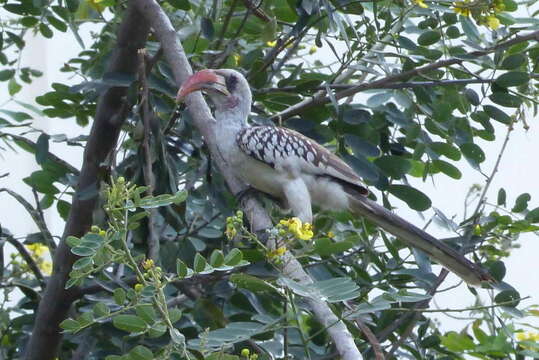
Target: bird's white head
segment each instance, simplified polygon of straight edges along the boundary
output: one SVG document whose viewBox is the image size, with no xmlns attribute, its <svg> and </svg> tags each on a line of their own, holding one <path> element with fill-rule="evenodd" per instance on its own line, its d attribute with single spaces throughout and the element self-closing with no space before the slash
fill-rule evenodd
<svg viewBox="0 0 539 360">
<path fill-rule="evenodd" d="M 204 91 L 208 96 L 215 107 L 216 117 L 224 116 L 228 118 L 232 118 L 241 119 L 245 122 L 250 112 L 252 97 L 249 84 L 243 75 L 236 70 L 228 69 L 206 69 L 195 73 L 188 78 L 182 85 L 178 92 L 176 101 L 180 102 L 189 94 L 195 91 Z"/>
</svg>

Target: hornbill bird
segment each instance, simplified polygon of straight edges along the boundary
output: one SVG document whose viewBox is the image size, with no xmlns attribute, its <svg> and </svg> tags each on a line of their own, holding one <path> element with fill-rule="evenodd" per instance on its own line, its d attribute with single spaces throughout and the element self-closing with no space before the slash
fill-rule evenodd
<svg viewBox="0 0 539 360">
<path fill-rule="evenodd" d="M 251 108 L 252 96 L 249 83 L 241 73 L 231 69 L 206 69 L 195 73 L 186 80 L 178 91 L 177 102 L 181 101 L 189 94 L 195 91 L 204 91 L 210 99 L 214 106 L 215 125 L 219 140 L 218 149 L 226 163 L 230 166 L 235 174 L 253 188 L 276 198 L 291 209 L 293 214 L 305 222 L 312 222 L 312 205 L 316 205 L 323 209 L 336 210 L 347 210 L 372 222 L 404 241 L 410 246 L 420 249 L 471 285 L 479 285 L 484 281 L 492 281 L 491 277 L 484 269 L 470 261 L 458 252 L 402 218 L 367 198 L 368 191 L 358 175 L 340 158 L 313 140 L 295 131 L 283 127 L 265 126 L 250 126 L 247 121 Z"/>
</svg>

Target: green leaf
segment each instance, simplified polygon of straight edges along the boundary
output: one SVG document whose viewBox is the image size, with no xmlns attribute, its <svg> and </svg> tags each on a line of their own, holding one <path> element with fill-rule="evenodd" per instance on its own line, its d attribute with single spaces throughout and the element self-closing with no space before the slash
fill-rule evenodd
<svg viewBox="0 0 539 360">
<path fill-rule="evenodd" d="M 178 276 L 183 279 L 184 278 L 189 274 L 189 270 L 187 266 L 184 262 L 179 259 L 177 259 L 176 262 L 176 268 Z"/>
<path fill-rule="evenodd" d="M 518 108 L 522 103 L 522 99 L 518 96 L 502 92 L 493 92 L 489 97 L 489 99 L 493 102 L 497 104 L 505 107 Z"/>
<path fill-rule="evenodd" d="M 497 201 L 497 205 L 502 206 L 506 206 L 506 192 L 504 188 L 500 188 L 498 192 Z"/>
<path fill-rule="evenodd" d="M 224 255 L 222 251 L 218 249 L 215 249 L 212 253 L 210 257 L 210 265 L 217 268 L 223 265 L 225 261 L 224 259 Z"/>
<path fill-rule="evenodd" d="M 122 314 L 114 317 L 113 320 L 113 325 L 117 328 L 129 332 L 140 332 L 146 329 L 146 323 L 139 317 L 135 315 Z"/>
<path fill-rule="evenodd" d="M 242 261 L 243 257 L 242 251 L 236 248 L 233 248 L 225 257 L 224 261 L 226 265 L 234 266 L 238 264 Z"/>
<path fill-rule="evenodd" d="M 62 32 L 66 32 L 67 30 L 67 26 L 62 20 L 58 19 L 53 16 L 48 16 L 46 17 L 50 24 L 58 30 Z"/>
<path fill-rule="evenodd" d="M 256 293 L 260 292 L 269 291 L 278 292 L 276 288 L 270 284 L 263 280 L 253 276 L 243 273 L 238 273 L 230 275 L 230 281 L 237 286 L 251 291 Z"/>
<path fill-rule="evenodd" d="M 126 299 L 126 293 L 124 289 L 120 288 L 116 288 L 113 292 L 113 298 L 116 304 L 120 306 L 122 306 L 124 303 Z"/>
<path fill-rule="evenodd" d="M 503 302 L 503 306 L 510 307 L 517 307 L 520 302 L 520 297 L 521 299 L 519 292 L 513 289 L 509 289 L 501 292 L 496 295 L 494 299 L 495 303 L 499 304 Z"/>
<path fill-rule="evenodd" d="M 101 302 L 99 302 L 95 304 L 92 311 L 93 311 L 93 313 L 96 318 L 108 316 L 110 314 L 110 310 L 108 307 L 108 306 Z"/>
<path fill-rule="evenodd" d="M 478 95 L 474 90 L 470 88 L 466 88 L 464 91 L 464 94 L 467 99 L 472 105 L 476 106 L 480 104 L 480 99 Z"/>
<path fill-rule="evenodd" d="M 314 252 L 321 256 L 328 256 L 334 254 L 341 253 L 352 248 L 355 245 L 350 241 L 341 241 L 335 242 L 328 238 L 320 238 L 316 240 L 314 246 Z"/>
<path fill-rule="evenodd" d="M 487 115 L 491 118 L 500 122 L 504 124 L 510 124 L 512 120 L 510 116 L 509 116 L 504 112 L 498 108 L 491 105 L 485 105 L 484 104 L 483 109 Z"/>
<path fill-rule="evenodd" d="M 39 30 L 42 35 L 46 38 L 52 38 L 53 34 L 52 30 L 45 24 L 43 23 L 42 22 L 39 26 Z"/>
<path fill-rule="evenodd" d="M 456 352 L 461 353 L 467 350 L 471 350 L 475 348 L 475 345 L 472 339 L 466 334 L 460 334 L 456 332 L 452 331 L 441 337 L 441 341 L 442 345 L 446 347 L 448 350 Z"/>
<path fill-rule="evenodd" d="M 456 179 L 460 179 L 462 176 L 462 174 L 458 168 L 457 168 L 453 165 L 445 161 L 441 160 L 433 160 L 432 163 L 433 167 L 438 170 L 450 177 Z"/>
<path fill-rule="evenodd" d="M 50 136 L 48 134 L 42 133 L 38 138 L 36 142 L 36 150 L 35 152 L 36 162 L 41 165 L 46 161 L 48 157 L 49 147 L 49 140 Z"/>
<path fill-rule="evenodd" d="M 441 36 L 441 34 L 437 31 L 430 30 L 423 33 L 418 37 L 417 41 L 420 45 L 424 46 L 428 46 L 433 44 L 440 40 Z"/>
<path fill-rule="evenodd" d="M 64 330 L 71 332 L 75 332 L 79 329 L 81 328 L 81 324 L 77 321 L 70 318 L 68 318 L 61 322 L 59 326 Z"/>
<path fill-rule="evenodd" d="M 191 9 L 191 6 L 188 0 L 168 0 L 166 1 L 174 7 L 178 9 L 187 11 Z"/>
<path fill-rule="evenodd" d="M 527 213 L 525 219 L 530 222 L 533 223 L 538 223 L 539 221 L 539 207 L 537 207 Z"/>
<path fill-rule="evenodd" d="M 15 78 L 11 78 L 8 83 L 8 92 L 10 96 L 13 96 L 19 92 L 22 88 L 22 86 L 16 82 Z"/>
<path fill-rule="evenodd" d="M 71 252 L 74 254 L 80 256 L 91 256 L 95 254 L 96 250 L 92 248 L 84 246 L 77 246 L 73 248 L 72 247 Z"/>
<path fill-rule="evenodd" d="M 528 193 L 523 193 L 517 197 L 514 207 L 513 206 L 512 211 L 517 213 L 522 212 L 527 209 L 529 200 L 531 200 L 531 195 Z"/>
<path fill-rule="evenodd" d="M 135 311 L 137 316 L 138 316 L 144 320 L 147 324 L 152 325 L 158 318 L 158 317 L 155 310 L 154 309 L 152 304 L 141 304 L 136 307 Z"/>
<path fill-rule="evenodd" d="M 520 54 L 516 54 L 510 55 L 504 59 L 502 63 L 501 68 L 507 70 L 511 70 L 519 67 L 525 63 L 527 59 L 524 55 L 519 53 Z"/>
<path fill-rule="evenodd" d="M 405 202 L 411 208 L 418 211 L 423 211 L 431 207 L 431 201 L 428 196 L 416 189 L 406 185 L 388 185 L 388 191 L 395 196 Z"/>
<path fill-rule="evenodd" d="M 0 81 L 6 81 L 12 78 L 15 73 L 15 70 L 9 69 L 5 69 L 7 70 L 1 70 L 0 73 Z"/>
<path fill-rule="evenodd" d="M 193 270 L 197 273 L 203 272 L 206 268 L 207 264 L 206 260 L 203 256 L 198 253 L 197 252 L 194 259 Z"/>
<path fill-rule="evenodd" d="M 495 80 L 495 84 L 501 87 L 508 88 L 506 87 L 518 86 L 529 82 L 530 78 L 529 74 L 525 72 L 518 72 L 508 72 L 500 76 Z"/>
<path fill-rule="evenodd" d="M 138 345 L 132 349 L 129 353 L 129 359 L 132 360 L 150 360 L 154 359 L 154 357 L 152 351 L 146 347 L 141 345 Z"/>
<path fill-rule="evenodd" d="M 364 140 L 357 136 L 349 134 L 345 134 L 344 137 L 346 144 L 351 147 L 354 154 L 361 154 L 368 157 L 378 157 L 380 154 L 380 150 L 374 145 Z"/>
<path fill-rule="evenodd" d="M 79 259 L 73 264 L 72 269 L 75 270 L 80 270 L 85 268 L 93 264 L 93 261 L 91 257 L 86 257 Z"/>
<path fill-rule="evenodd" d="M 14 120 L 18 122 L 21 122 L 27 120 L 31 120 L 32 118 L 30 115 L 24 112 L 19 112 L 2 109 L 0 109 L 0 112 L 5 114 L 9 116 Z"/>
<path fill-rule="evenodd" d="M 209 40 L 212 40 L 214 36 L 215 32 L 212 20 L 211 19 L 207 17 L 203 17 L 201 20 L 201 25 L 202 35 Z"/>
<path fill-rule="evenodd" d="M 448 143 L 442 142 L 433 142 L 428 145 L 432 150 L 441 155 L 443 155 L 452 160 L 458 161 L 461 157 L 461 154 L 458 148 Z"/>
<path fill-rule="evenodd" d="M 380 168 L 384 173 L 393 178 L 398 179 L 404 175 L 410 170 L 412 166 L 409 160 L 399 156 L 390 155 L 386 155 L 379 158 L 374 161 L 374 164 Z"/>
<path fill-rule="evenodd" d="M 460 146 L 461 151 L 465 158 L 471 162 L 474 166 L 478 166 L 481 163 L 485 161 L 485 155 L 482 149 L 477 145 L 473 143 L 465 143 Z"/>
</svg>

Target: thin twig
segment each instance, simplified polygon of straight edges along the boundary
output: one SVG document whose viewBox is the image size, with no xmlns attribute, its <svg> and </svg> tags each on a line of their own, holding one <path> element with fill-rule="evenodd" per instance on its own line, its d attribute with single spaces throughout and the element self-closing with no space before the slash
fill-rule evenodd
<svg viewBox="0 0 539 360">
<path fill-rule="evenodd" d="M 225 17 L 225 19 L 218 39 L 215 46 L 215 49 L 219 49 L 221 46 L 223 41 L 231 19 L 237 4 L 237 0 L 233 0 L 228 12 Z"/>
<path fill-rule="evenodd" d="M 0 188 L 0 192 L 5 192 L 17 200 L 25 209 L 29 214 L 34 222 L 37 226 L 40 232 L 44 239 L 45 243 L 48 247 L 52 256 L 56 247 L 55 243 L 52 235 L 48 229 L 47 225 L 44 220 L 40 215 L 38 211 L 22 196 L 15 192 L 9 189 L 5 188 Z"/>
<path fill-rule="evenodd" d="M 146 53 L 145 49 L 139 49 L 138 53 L 139 61 L 139 69 L 138 74 L 141 87 L 141 96 L 140 103 L 142 111 L 140 115 L 142 119 L 144 131 L 142 146 L 144 157 L 143 173 L 147 190 L 146 192 L 148 196 L 152 196 L 155 189 L 155 178 L 153 172 L 153 163 L 150 145 L 151 128 L 150 123 L 150 118 L 153 114 L 149 110 L 149 91 L 146 74 Z M 159 259 L 159 237 L 156 228 L 156 223 L 157 209 L 153 208 L 149 209 L 148 224 L 148 257 L 155 261 Z"/>
<path fill-rule="evenodd" d="M 361 319 L 357 318 L 356 317 L 355 321 L 359 328 L 363 333 L 372 347 L 375 357 L 376 360 L 385 360 L 385 359 L 384 353 L 381 347 L 380 343 L 374 334 L 371 330 Z"/>
</svg>

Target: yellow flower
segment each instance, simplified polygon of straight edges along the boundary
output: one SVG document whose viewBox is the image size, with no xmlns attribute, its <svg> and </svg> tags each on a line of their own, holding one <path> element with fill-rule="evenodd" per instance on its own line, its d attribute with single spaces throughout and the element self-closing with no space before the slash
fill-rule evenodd
<svg viewBox="0 0 539 360">
<path fill-rule="evenodd" d="M 269 41 L 265 43 L 270 47 L 275 47 L 277 43 L 276 41 Z"/>
<path fill-rule="evenodd" d="M 142 267 L 146 270 L 148 270 L 154 267 L 154 261 L 151 259 L 147 259 L 142 263 Z"/>
<path fill-rule="evenodd" d="M 327 237 L 330 238 L 334 238 L 335 236 L 335 234 L 331 231 L 330 230 L 327 234 Z"/>
<path fill-rule="evenodd" d="M 312 226 L 310 223 L 306 223 L 302 224 L 301 220 L 296 217 L 286 220 L 280 220 L 280 224 L 287 226 L 289 231 L 297 238 L 303 240 L 308 240 L 312 238 L 314 234 L 312 230 Z"/>
<path fill-rule="evenodd" d="M 318 48 L 315 46 L 311 46 L 311 48 L 309 50 L 309 54 L 311 55 L 315 53 L 316 53 Z"/>
<path fill-rule="evenodd" d="M 235 54 L 232 56 L 235 64 L 237 66 L 239 65 L 241 58 L 241 56 L 237 54 Z"/>
<path fill-rule="evenodd" d="M 48 252 L 48 248 L 44 245 L 40 243 L 35 243 L 33 244 L 25 245 L 28 250 L 36 257 L 40 257 L 46 253 Z"/>
<path fill-rule="evenodd" d="M 498 29 L 500 25 L 500 21 L 497 17 L 493 15 L 490 15 L 486 17 L 486 23 L 488 27 L 494 30 Z"/>
<path fill-rule="evenodd" d="M 235 229 L 234 225 L 229 223 L 226 227 L 225 234 L 228 239 L 231 240 L 236 236 L 237 232 L 236 227 Z"/>
<path fill-rule="evenodd" d="M 144 286 L 142 284 L 138 283 L 134 286 L 134 290 L 137 292 L 143 291 L 142 290 Z"/>
<path fill-rule="evenodd" d="M 241 356 L 248 358 L 250 355 L 250 350 L 246 348 L 245 348 L 241 350 Z"/>
<path fill-rule="evenodd" d="M 470 16 L 470 10 L 467 6 L 466 2 L 462 1 L 458 1 L 460 2 L 455 2 L 454 5 L 453 11 L 458 14 L 465 16 Z"/>
<path fill-rule="evenodd" d="M 38 265 L 41 271 L 46 275 L 51 275 L 52 271 L 52 263 L 49 261 L 44 261 L 40 263 Z"/>
<path fill-rule="evenodd" d="M 539 342 L 539 333 L 535 332 L 527 331 L 529 332 L 520 332 L 516 333 L 516 336 L 517 340 L 522 341 L 532 341 Z"/>
<path fill-rule="evenodd" d="M 413 2 L 417 5 L 422 8 L 428 8 L 428 4 L 427 6 L 424 2 L 424 0 L 413 0 Z"/>
</svg>

